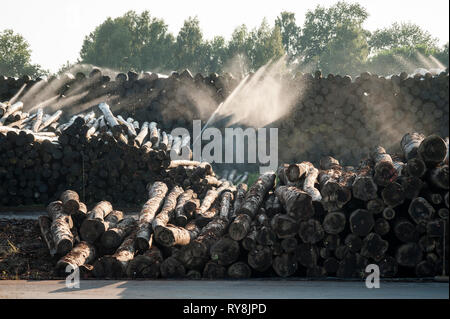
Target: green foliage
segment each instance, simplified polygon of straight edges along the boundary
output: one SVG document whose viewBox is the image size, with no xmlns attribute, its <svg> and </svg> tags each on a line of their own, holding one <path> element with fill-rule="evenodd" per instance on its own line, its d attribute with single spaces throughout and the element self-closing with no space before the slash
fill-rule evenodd
<svg viewBox="0 0 450 319">
<path fill-rule="evenodd" d="M 437 39 L 433 38 L 429 32 L 421 29 L 418 25 L 411 23 L 393 23 L 390 27 L 376 30 L 369 38 L 369 45 L 373 51 L 388 50 L 403 47 L 408 47 L 412 48 L 420 46 L 428 49 L 437 49 Z"/>
<path fill-rule="evenodd" d="M 36 64 L 31 64 L 31 51 L 28 42 L 19 34 L 14 33 L 13 30 L 7 29 L 0 33 L 0 74 L 8 76 L 17 77 L 26 74 L 33 76 L 47 75 L 48 71 L 42 70 L 40 66 Z"/>
<path fill-rule="evenodd" d="M 167 32 L 167 26 L 163 20 L 151 17 L 148 11 L 144 11 L 140 16 L 133 11 L 129 11 L 124 15 L 115 19 L 109 18 L 94 30 L 90 35 L 85 38 L 80 54 L 83 63 L 93 64 L 102 67 L 108 67 L 123 71 L 132 69 L 141 70 L 160 68 L 164 68 L 172 61 L 170 53 L 173 42 L 173 36 Z"/>
<path fill-rule="evenodd" d="M 449 43 L 447 42 L 440 51 L 439 49 L 438 52 L 436 52 L 434 56 L 445 66 L 448 67 L 449 65 Z"/>
<path fill-rule="evenodd" d="M 276 17 L 275 24 L 280 30 L 283 46 L 285 51 L 291 60 L 299 54 L 301 49 L 299 44 L 300 40 L 301 31 L 301 27 L 296 25 L 295 13 L 283 11 L 277 19 Z"/>
<path fill-rule="evenodd" d="M 346 38 L 342 36 L 342 30 L 358 29 L 362 28 L 362 23 L 367 19 L 368 15 L 367 10 L 357 3 L 353 4 L 343 2 L 339 2 L 329 8 L 326 8 L 321 6 L 317 6 L 314 11 L 308 11 L 305 17 L 305 21 L 300 38 L 299 42 L 301 49 L 301 54 L 303 58 L 303 64 L 311 64 L 318 60 L 319 64 L 327 64 L 327 61 L 321 61 L 320 57 L 324 58 L 330 55 L 325 53 L 330 50 L 329 46 L 331 42 L 339 37 L 343 41 L 353 41 L 353 37 Z M 348 43 L 343 43 L 340 45 L 344 46 Z M 358 56 L 360 53 L 356 53 Z"/>
<path fill-rule="evenodd" d="M 437 68 L 438 66 L 434 60 L 429 58 L 429 56 L 439 56 L 440 52 L 435 49 L 430 49 L 424 45 L 415 47 L 405 46 L 388 50 L 384 50 L 379 52 L 368 61 L 367 65 L 367 69 L 371 72 L 383 75 L 397 74 L 404 71 L 412 74 L 416 69 L 421 68 L 428 69 Z M 448 45 L 447 47 L 447 67 L 448 65 Z M 443 52 L 445 52 L 444 48 Z"/>
<path fill-rule="evenodd" d="M 250 52 L 251 66 L 253 70 L 256 70 L 262 66 L 266 64 L 271 60 L 275 60 L 279 58 L 284 55 L 284 51 L 283 47 L 281 34 L 279 26 L 275 26 L 275 28 L 271 29 L 266 19 L 264 19 L 260 27 L 252 32 L 250 37 L 253 45 Z"/>
<path fill-rule="evenodd" d="M 366 39 L 366 33 L 361 27 L 353 25 L 341 25 L 336 26 L 336 36 L 329 43 L 321 55 L 319 61 L 320 68 L 324 74 L 341 74 L 358 75 L 364 67 L 368 57 L 369 49 Z"/>
<path fill-rule="evenodd" d="M 227 47 L 226 42 L 224 38 L 220 36 L 216 36 L 210 41 L 206 41 L 203 46 L 202 54 L 201 67 L 201 71 L 205 73 L 210 72 L 218 72 L 218 73 L 222 72 L 225 63 L 227 59 Z"/>
<path fill-rule="evenodd" d="M 389 71 L 412 66 L 416 61 L 420 62 L 415 67 L 421 67 L 423 60 L 417 52 L 428 58 L 431 54 L 442 63 L 448 66 L 448 45 L 442 49 L 437 48 L 436 39 L 416 25 L 409 23 L 394 23 L 391 27 L 378 30 L 372 34 L 361 27 L 368 17 L 366 9 L 359 4 L 340 1 L 328 8 L 320 6 L 306 13 L 303 27 L 297 25 L 294 12 L 282 11 L 271 27 L 265 18 L 259 27 L 249 30 L 245 24 L 236 28 L 228 42 L 222 36 L 217 36 L 210 40 L 204 38 L 197 16 L 187 18 L 176 37 L 168 32 L 168 28 L 164 21 L 153 17 L 146 11 L 139 15 L 131 11 L 120 17 L 113 19 L 109 18 L 95 29 L 85 40 L 81 52 L 81 62 L 119 70 L 126 70 L 166 72 L 188 68 L 193 72 L 207 73 L 229 71 L 236 75 L 240 76 L 250 71 L 255 71 L 261 66 L 286 54 L 290 63 L 299 66 L 301 71 L 319 69 L 325 74 L 334 73 L 355 75 L 367 70 L 381 74 Z M 409 63 L 398 63 L 399 57 Z M 413 59 L 416 54 L 419 58 Z"/>
</svg>

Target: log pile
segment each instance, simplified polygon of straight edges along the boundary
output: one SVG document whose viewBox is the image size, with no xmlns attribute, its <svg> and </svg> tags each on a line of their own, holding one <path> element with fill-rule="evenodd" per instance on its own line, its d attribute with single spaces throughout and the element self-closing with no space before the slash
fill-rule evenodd
<svg viewBox="0 0 450 319">
<path fill-rule="evenodd" d="M 220 75 L 213 73 L 207 76 L 200 74 L 192 75 L 190 71 L 174 72 L 168 77 L 155 73 L 145 72 L 141 74 L 132 71 L 114 74 L 95 68 L 87 75 L 81 71 L 75 74 L 68 73 L 48 78 L 31 79 L 28 75 L 18 78 L 0 76 L 0 101 L 7 101 L 14 97 L 30 99 L 36 104 L 47 101 L 48 95 L 41 99 L 38 91 L 49 87 L 53 88 L 52 92 L 59 97 L 52 103 L 65 105 L 65 120 L 78 113 L 79 105 L 88 105 L 87 111 L 91 110 L 94 105 L 93 101 L 100 99 L 105 101 L 122 114 L 125 119 L 129 117 L 137 118 L 143 121 L 159 123 L 162 130 L 170 131 L 175 127 L 192 128 L 192 119 L 200 119 L 205 120 L 220 102 L 224 100 L 238 84 L 239 80 L 227 73 Z"/>
<path fill-rule="evenodd" d="M 47 216 L 41 218 L 42 237 L 48 245 L 50 252 L 59 256 L 58 269 L 69 263 L 82 267 L 86 275 L 101 278 L 176 278 L 199 279 L 266 277 L 275 276 L 364 278 L 366 265 L 377 264 L 382 277 L 431 277 L 448 273 L 448 201 L 449 195 L 448 146 L 443 139 L 436 135 L 425 136 L 417 133 L 407 133 L 400 143 L 401 153 L 389 154 L 380 146 L 373 147 L 368 158 L 364 158 L 358 167 L 343 166 L 334 157 L 324 157 L 317 168 L 310 161 L 283 165 L 275 172 L 265 173 L 250 187 L 242 183 L 236 187 L 225 180 L 219 185 L 210 188 L 202 199 L 193 189 L 186 189 L 181 185 L 168 185 L 163 181 L 156 181 L 148 185 L 146 200 L 137 219 L 126 217 L 115 211 L 110 203 L 103 201 L 84 211 L 84 221 L 72 224 L 70 219 L 84 207 L 75 192 L 67 191 L 49 205 Z M 412 161 L 423 169 L 421 174 L 407 168 Z M 97 232 L 94 236 L 86 235 L 85 228 Z"/>
<path fill-rule="evenodd" d="M 93 111 L 73 116 L 66 122 L 57 121 L 61 111 L 47 117 L 40 108 L 33 114 L 26 114 L 23 122 L 10 126 L 7 119 L 11 109 L 19 109 L 24 106 L 20 101 L 12 105 L 6 104 L 6 112 L 2 118 L 3 124 L 0 128 L 0 200 L 0 206 L 11 206 L 35 204 L 47 204 L 57 199 L 64 190 L 71 189 L 79 194 L 82 201 L 88 204 L 106 200 L 120 206 L 135 206 L 145 202 L 146 184 L 158 180 L 164 181 L 168 186 L 179 185 L 186 189 L 192 189 L 201 199 L 213 187 L 218 187 L 223 183 L 216 178 L 210 164 L 191 160 L 190 140 L 165 133 L 156 122 L 141 122 L 112 113 L 108 104 L 102 103 Z M 184 160 L 171 160 L 175 155 L 183 155 Z"/>
<path fill-rule="evenodd" d="M 270 125 L 279 128 L 280 161 L 291 163 L 305 159 L 317 165 L 322 156 L 331 155 L 347 165 L 357 165 L 359 159 L 369 152 L 370 147 L 375 144 L 382 145 L 390 152 L 399 151 L 396 141 L 413 128 L 427 135 L 434 133 L 443 136 L 447 135 L 449 128 L 447 119 L 449 115 L 449 70 L 436 75 L 430 73 L 411 76 L 405 73 L 388 77 L 382 77 L 365 72 L 353 79 L 349 76 L 333 75 L 323 76 L 319 70 L 314 74 L 303 74 L 287 75 L 293 90 L 299 91 L 300 98 L 293 106 L 290 113 Z M 95 109 L 97 99 L 104 100 L 125 119 L 129 117 L 150 123 L 155 121 L 162 130 L 169 132 L 175 127 L 192 128 L 192 120 L 201 119 L 204 123 L 221 102 L 225 100 L 240 82 L 230 74 L 204 76 L 200 74 L 193 76 L 188 70 L 165 77 L 160 77 L 154 73 L 119 73 L 112 78 L 96 68 L 88 75 L 81 73 L 74 75 L 68 73 L 56 78 L 33 80 L 26 76 L 17 79 L 0 76 L 0 101 L 24 98 L 38 104 L 33 98 L 37 90 L 48 86 L 57 88 L 58 99 L 52 103 L 65 105 L 62 117 L 65 122 L 78 112 L 80 105 L 86 106 L 88 111 Z M 10 114 L 9 124 L 22 120 L 19 113 Z M 47 113 L 54 114 L 55 110 L 50 105 Z M 4 111 L 4 107 L 0 105 L 0 117 Z M 85 96 L 78 98 L 80 94 L 86 92 Z"/>
<path fill-rule="evenodd" d="M 271 125 L 279 128 L 279 157 L 282 162 L 297 162 L 305 159 L 317 165 L 324 155 L 331 155 L 347 165 L 357 165 L 359 160 L 369 152 L 372 145 L 381 145 L 391 152 L 399 152 L 399 145 L 395 142 L 413 129 L 426 134 L 448 135 L 449 125 L 449 75 L 447 71 L 435 76 L 429 74 L 410 77 L 405 73 L 387 78 L 368 73 L 364 73 L 353 79 L 349 76 L 331 75 L 326 76 L 317 71 L 316 74 L 297 74 L 294 79 L 302 89 L 301 99 L 294 105 L 291 112 Z"/>
</svg>

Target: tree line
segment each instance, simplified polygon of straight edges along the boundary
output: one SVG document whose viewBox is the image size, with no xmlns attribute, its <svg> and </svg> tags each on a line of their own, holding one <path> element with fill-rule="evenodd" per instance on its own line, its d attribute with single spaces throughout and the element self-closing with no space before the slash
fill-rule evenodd
<svg viewBox="0 0 450 319">
<path fill-rule="evenodd" d="M 426 69 L 449 66 L 448 43 L 443 47 L 439 47 L 437 39 L 414 23 L 395 23 L 388 27 L 369 32 L 362 26 L 369 16 L 366 9 L 358 3 L 348 3 L 341 1 L 330 7 L 318 6 L 306 13 L 303 25 L 298 24 L 294 13 L 283 11 L 275 20 L 272 27 L 265 17 L 259 26 L 251 30 L 244 24 L 237 27 L 227 41 L 222 35 L 206 40 L 200 27 L 200 20 L 196 17 L 188 17 L 176 37 L 168 31 L 168 26 L 163 19 L 151 16 L 149 11 L 138 13 L 130 11 L 117 18 L 108 18 L 85 37 L 77 63 L 90 64 L 122 71 L 131 70 L 139 71 L 168 72 L 187 68 L 194 72 L 207 73 L 228 71 L 234 73 L 254 71 L 272 60 L 286 56 L 289 66 L 297 71 L 313 71 L 319 69 L 325 74 L 331 73 L 356 75 L 363 71 L 368 71 L 382 75 L 388 75 L 404 71 L 413 72 L 418 66 Z M 2 58 L 4 51 L 4 42 L 11 43 L 10 37 L 21 37 L 7 30 L 0 34 L 0 72 L 15 75 L 26 72 L 44 73 L 39 66 L 31 65 L 23 43 L 18 46 L 19 53 L 8 58 Z M 74 64 L 68 63 L 60 68 L 60 73 L 68 69 Z"/>
</svg>

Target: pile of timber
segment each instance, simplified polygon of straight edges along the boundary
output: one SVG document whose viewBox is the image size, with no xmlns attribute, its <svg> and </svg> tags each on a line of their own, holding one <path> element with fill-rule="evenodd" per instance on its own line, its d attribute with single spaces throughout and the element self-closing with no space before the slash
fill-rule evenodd
<svg viewBox="0 0 450 319">
<path fill-rule="evenodd" d="M 221 75 L 215 73 L 205 76 L 199 73 L 193 76 L 188 69 L 181 72 L 174 72 L 168 77 L 156 73 L 146 72 L 139 74 L 132 71 L 114 74 L 95 68 L 88 74 L 81 72 L 74 74 L 66 73 L 48 78 L 44 77 L 33 79 L 26 75 L 20 78 L 0 76 L 0 101 L 23 98 L 36 104 L 42 103 L 47 104 L 48 94 L 58 96 L 46 107 L 53 110 L 53 106 L 65 105 L 65 120 L 78 113 L 80 105 L 86 105 L 89 112 L 97 99 L 105 101 L 126 118 L 129 117 L 138 118 L 143 121 L 160 123 L 163 130 L 170 131 L 175 127 L 192 128 L 192 119 L 199 119 L 206 120 L 210 114 L 231 92 L 238 84 L 239 80 L 228 73 Z M 39 90 L 48 93 L 40 95 Z M 51 94 L 47 88 L 51 88 Z"/>
<path fill-rule="evenodd" d="M 299 92 L 299 97 L 287 115 L 270 125 L 279 128 L 279 161 L 289 163 L 306 159 L 317 165 L 323 155 L 331 155 L 347 165 L 357 165 L 359 159 L 369 152 L 371 145 L 382 145 L 391 152 L 399 151 L 396 141 L 413 128 L 427 135 L 431 134 L 446 135 L 449 129 L 449 75 L 447 70 L 439 74 L 426 73 L 409 76 L 406 72 L 386 78 L 366 72 L 355 78 L 331 74 L 324 76 L 319 70 L 313 74 L 287 74 L 285 78 L 293 91 Z M 37 92 L 47 87 L 56 88 L 59 98 L 51 103 L 64 106 L 63 120 L 67 120 L 79 110 L 80 106 L 86 106 L 88 111 L 95 107 L 98 99 L 104 100 L 126 118 L 130 117 L 160 124 L 161 129 L 169 132 L 176 127 L 192 128 L 192 120 L 201 119 L 204 123 L 221 102 L 225 100 L 239 83 L 238 79 L 227 73 L 222 75 L 212 74 L 205 76 L 201 74 L 192 75 L 188 70 L 173 73 L 166 78 L 153 73 L 120 73 L 111 78 L 95 68 L 90 74 L 78 73 L 74 75 L 68 73 L 48 79 L 12 78 L 0 77 L 0 101 L 23 98 L 36 105 L 42 102 Z M 48 113 L 54 114 L 57 109 L 48 104 Z M 16 121 L 21 120 L 17 114 Z M 49 94 L 44 94 L 46 100 Z"/>
<path fill-rule="evenodd" d="M 369 152 L 372 145 L 382 145 L 391 152 L 400 152 L 397 140 L 413 129 L 426 135 L 435 134 L 447 137 L 449 129 L 449 75 L 447 71 L 436 75 L 430 74 L 411 76 L 404 73 L 387 78 L 365 72 L 353 79 L 349 76 L 332 75 L 324 76 L 318 71 L 314 74 L 297 74 L 293 79 L 301 89 L 301 97 L 293 107 L 291 112 L 271 125 L 279 128 L 279 161 L 289 163 L 307 160 L 317 165 L 323 155 L 331 155 L 347 165 L 357 165 L 359 160 Z"/>
<path fill-rule="evenodd" d="M 136 219 L 113 210 L 112 205 L 106 201 L 99 202 L 88 211 L 74 191 L 67 191 L 48 207 L 48 216 L 42 216 L 40 222 L 43 237 L 54 254 L 60 257 L 55 268 L 62 273 L 69 263 L 81 268 L 87 277 L 108 278 L 176 278 L 199 279 L 266 277 L 276 276 L 364 278 L 367 264 L 378 264 L 382 277 L 429 277 L 448 274 L 448 228 L 449 197 L 448 142 L 436 135 L 425 136 L 418 133 L 408 133 L 401 140 L 399 154 L 388 154 L 382 146 L 372 147 L 369 157 L 363 159 L 358 167 L 341 166 L 338 160 L 330 156 L 322 158 L 318 168 L 309 162 L 282 165 L 276 172 L 265 173 L 250 187 L 242 183 L 236 187 L 225 181 L 209 190 L 201 200 L 190 190 L 179 185 L 169 186 L 160 180 L 149 185 L 147 200 Z"/>
<path fill-rule="evenodd" d="M 107 103 L 101 103 L 96 110 L 97 114 L 93 111 L 73 116 L 68 122 L 58 122 L 61 110 L 47 118 L 41 109 L 32 114 L 27 114 L 20 123 L 8 124 L 9 114 L 20 111 L 24 104 L 20 102 L 10 105 L 6 104 L 6 113 L 0 119 L 0 206 L 11 206 L 37 204 L 45 204 L 58 198 L 64 190 L 71 189 L 79 193 L 83 201 L 90 204 L 104 199 L 121 206 L 136 205 L 145 201 L 146 186 L 150 181 L 163 180 L 168 186 L 179 185 L 187 189 L 192 188 L 202 198 L 211 187 L 217 187 L 220 183 L 209 164 L 192 161 L 190 136 L 173 136 L 162 130 L 156 122 L 146 122 L 140 123 L 131 118 L 126 119 L 120 115 L 115 116 Z M 176 156 L 182 155 L 183 160 L 170 160 Z"/>
</svg>

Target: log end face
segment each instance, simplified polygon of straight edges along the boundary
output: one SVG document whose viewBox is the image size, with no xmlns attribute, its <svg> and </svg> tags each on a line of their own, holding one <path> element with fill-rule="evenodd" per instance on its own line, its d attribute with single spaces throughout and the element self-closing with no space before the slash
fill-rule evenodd
<svg viewBox="0 0 450 319">
<path fill-rule="evenodd" d="M 105 231 L 105 226 L 103 222 L 103 221 L 93 219 L 91 220 L 85 219 L 80 228 L 80 233 L 81 239 L 91 244 L 95 242 Z"/>
</svg>

